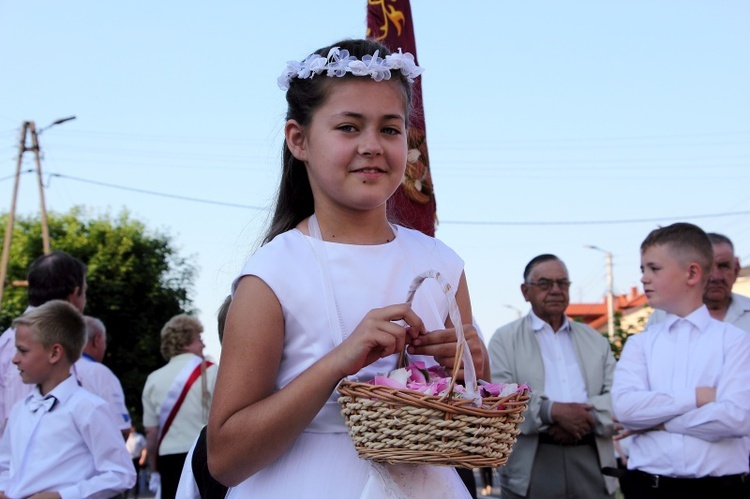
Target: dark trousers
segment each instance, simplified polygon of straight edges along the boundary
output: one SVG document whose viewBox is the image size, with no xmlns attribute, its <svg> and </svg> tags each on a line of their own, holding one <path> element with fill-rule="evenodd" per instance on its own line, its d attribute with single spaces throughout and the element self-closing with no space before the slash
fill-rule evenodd
<svg viewBox="0 0 750 499">
<path fill-rule="evenodd" d="M 136 499 L 139 497 L 140 479 L 141 468 L 140 463 L 140 458 L 133 458 L 132 460 L 136 473 L 136 480 L 135 485 L 132 490 Z M 124 497 L 128 497 L 128 493 L 126 492 Z"/>
<path fill-rule="evenodd" d="M 701 499 L 710 498 L 733 499 L 742 499 L 746 497 L 744 489 L 744 477 L 736 475 L 721 477 L 707 477 L 688 479 L 677 479 L 668 477 L 656 476 L 635 470 L 628 470 L 626 477 L 629 485 L 629 491 L 628 496 L 640 499 Z"/>
<path fill-rule="evenodd" d="M 184 463 L 188 453 L 180 453 L 182 454 L 159 455 L 157 467 L 161 478 L 161 499 L 175 499 L 176 493 L 178 486 Z"/>
<path fill-rule="evenodd" d="M 473 470 L 465 468 L 456 468 L 457 471 L 460 477 L 470 494 L 473 499 L 476 499 L 476 483 L 474 475 Z"/>
<path fill-rule="evenodd" d="M 482 482 L 483 487 L 493 487 L 493 469 L 489 467 L 482 467 L 480 470 L 481 474 Z"/>
</svg>

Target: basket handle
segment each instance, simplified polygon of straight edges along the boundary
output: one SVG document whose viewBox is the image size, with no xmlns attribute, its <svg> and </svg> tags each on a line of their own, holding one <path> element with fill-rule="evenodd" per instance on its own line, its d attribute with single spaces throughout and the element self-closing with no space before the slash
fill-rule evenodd
<svg viewBox="0 0 750 499">
<path fill-rule="evenodd" d="M 407 297 L 407 304 L 411 306 L 417 290 L 425 280 L 431 278 L 436 280 L 440 286 L 448 302 L 449 316 L 455 328 L 457 340 L 457 346 L 454 361 L 454 365 L 449 387 L 444 398 L 450 397 L 453 391 L 456 380 L 456 376 L 463 363 L 464 366 L 464 379 L 468 398 L 472 399 L 475 406 L 481 406 L 481 397 L 478 390 L 476 374 L 471 353 L 466 341 L 460 313 L 449 283 L 443 277 L 440 273 L 434 270 L 428 270 L 414 278 L 410 286 Z M 406 361 L 405 347 L 399 356 L 398 366 L 403 368 Z"/>
</svg>

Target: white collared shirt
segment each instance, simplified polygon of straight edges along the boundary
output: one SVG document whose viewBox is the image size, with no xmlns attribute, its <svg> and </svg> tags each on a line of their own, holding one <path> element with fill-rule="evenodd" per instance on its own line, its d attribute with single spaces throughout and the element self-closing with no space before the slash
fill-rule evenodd
<svg viewBox="0 0 750 499">
<path fill-rule="evenodd" d="M 545 379 L 544 392 L 547 397 L 554 402 L 570 403 L 571 402 L 584 403 L 588 402 L 588 394 L 578 361 L 571 335 L 571 329 L 567 317 L 558 331 L 554 332 L 549 324 L 530 311 L 531 320 L 541 352 L 544 367 Z"/>
<path fill-rule="evenodd" d="M 34 388 L 31 394 L 14 406 L 10 414 L 7 427 L 0 443 L 0 488 L 10 498 L 24 498 L 36 493 L 46 491 L 57 491 L 63 499 L 81 499 L 108 498 L 133 486 L 135 482 L 135 470 L 120 432 L 112 426 L 106 402 L 80 387 L 72 375 L 48 393 L 58 400 L 49 413 L 42 408 L 32 413 L 26 401 L 40 395 L 38 388 Z"/>
<path fill-rule="evenodd" d="M 628 467 L 655 474 L 683 477 L 721 476 L 748 472 L 748 441 L 742 437 L 750 434 L 750 335 L 734 326 L 711 318 L 706 307 L 702 306 L 684 318 L 669 314 L 663 322 L 655 324 L 642 333 L 629 338 L 616 368 L 612 393 L 614 412 L 619 421 L 628 429 L 645 429 L 664 424 L 667 431 L 650 431 L 636 435 L 631 445 Z M 716 401 L 696 408 L 696 388 L 702 386 L 717 388 Z"/>
<path fill-rule="evenodd" d="M 103 399 L 108 403 L 115 427 L 121 430 L 129 430 L 132 424 L 125 402 L 125 397 L 120 381 L 108 367 L 84 355 L 71 367 L 71 372 L 75 377 L 80 386 Z"/>
<path fill-rule="evenodd" d="M 750 298 L 736 293 L 732 293 L 732 298 L 729 307 L 723 321 L 730 323 L 747 332 L 750 332 Z"/>
</svg>

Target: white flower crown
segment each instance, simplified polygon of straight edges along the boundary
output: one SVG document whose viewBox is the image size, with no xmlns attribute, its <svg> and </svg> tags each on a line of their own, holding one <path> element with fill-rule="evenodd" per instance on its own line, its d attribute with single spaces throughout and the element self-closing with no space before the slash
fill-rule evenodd
<svg viewBox="0 0 750 499">
<path fill-rule="evenodd" d="M 292 79 L 297 78 L 303 79 L 310 78 L 325 72 L 327 77 L 341 77 L 348 73 L 358 76 L 371 76 L 374 81 L 390 80 L 391 76 L 391 70 L 400 70 L 411 84 L 424 70 L 417 66 L 411 53 L 402 53 L 401 48 L 395 53 L 387 55 L 384 59 L 378 56 L 378 50 L 372 55 L 364 55 L 361 61 L 354 56 L 350 56 L 348 50 L 342 50 L 338 47 L 332 47 L 325 58 L 317 54 L 310 55 L 303 62 L 289 61 L 286 68 L 276 82 L 282 90 L 288 90 Z"/>
</svg>

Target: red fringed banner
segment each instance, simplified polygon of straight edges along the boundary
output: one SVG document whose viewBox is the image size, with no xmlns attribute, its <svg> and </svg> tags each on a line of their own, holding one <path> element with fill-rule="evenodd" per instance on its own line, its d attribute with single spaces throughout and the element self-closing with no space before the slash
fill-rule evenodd
<svg viewBox="0 0 750 499">
<path fill-rule="evenodd" d="M 430 236 L 434 236 L 436 223 L 436 203 L 429 165 L 422 97 L 422 77 L 418 77 L 414 84 L 413 108 L 408 135 L 409 150 L 405 176 L 402 184 L 388 202 L 389 216 L 396 222 L 404 226 L 416 229 Z M 383 43 L 392 51 L 402 50 L 413 54 L 418 65 L 413 22 L 409 0 L 368 0 L 367 21 L 367 38 Z"/>
</svg>

